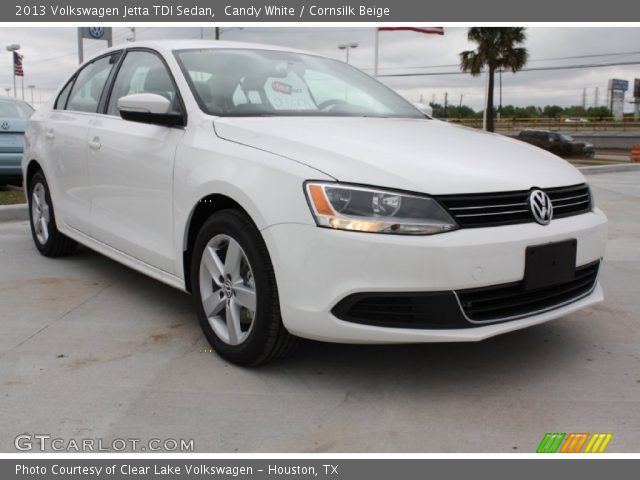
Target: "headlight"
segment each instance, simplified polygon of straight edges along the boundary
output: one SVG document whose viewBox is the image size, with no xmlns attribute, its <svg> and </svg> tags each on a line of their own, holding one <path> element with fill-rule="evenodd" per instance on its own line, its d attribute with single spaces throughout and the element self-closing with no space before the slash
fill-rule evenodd
<svg viewBox="0 0 640 480">
<path fill-rule="evenodd" d="M 427 235 L 445 232 L 457 228 L 456 223 L 437 201 L 429 197 L 379 189 L 332 183 L 309 182 L 304 186 L 314 218 L 319 226 L 337 229 L 366 232 L 417 235 Z"/>
</svg>

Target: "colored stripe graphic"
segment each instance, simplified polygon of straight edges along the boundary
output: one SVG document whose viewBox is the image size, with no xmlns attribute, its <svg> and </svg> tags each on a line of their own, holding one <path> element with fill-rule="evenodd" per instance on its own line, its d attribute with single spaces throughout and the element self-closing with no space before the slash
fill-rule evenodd
<svg viewBox="0 0 640 480">
<path fill-rule="evenodd" d="M 579 453 L 583 446 L 589 436 L 589 433 L 572 433 L 568 435 L 566 440 L 560 450 L 560 453 Z"/>
<path fill-rule="evenodd" d="M 538 453 L 555 453 L 559 447 L 562 441 L 565 437 L 567 433 L 546 433 L 539 445 L 536 451 Z"/>
<path fill-rule="evenodd" d="M 560 433 L 555 432 L 551 433 L 546 433 L 537 448 L 536 453 L 581 453 L 585 444 L 588 444 L 582 453 L 603 453 L 606 449 L 613 436 L 613 433 L 594 433 L 589 439 L 590 433 Z"/>
<path fill-rule="evenodd" d="M 612 433 L 598 433 L 593 435 L 586 448 L 584 453 L 603 453 L 608 445 L 612 437 Z"/>
</svg>

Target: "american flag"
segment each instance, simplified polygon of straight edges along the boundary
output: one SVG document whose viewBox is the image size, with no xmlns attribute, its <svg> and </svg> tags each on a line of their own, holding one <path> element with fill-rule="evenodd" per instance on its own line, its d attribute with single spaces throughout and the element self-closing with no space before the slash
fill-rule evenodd
<svg viewBox="0 0 640 480">
<path fill-rule="evenodd" d="M 14 58 L 13 56 L 14 62 L 14 75 L 17 76 L 24 77 L 24 73 L 22 59 L 23 61 L 23 55 L 20 54 L 16 51 L 14 51 Z"/>
<path fill-rule="evenodd" d="M 378 31 L 412 31 L 427 34 L 431 34 L 444 35 L 444 27 L 379 27 Z"/>
</svg>

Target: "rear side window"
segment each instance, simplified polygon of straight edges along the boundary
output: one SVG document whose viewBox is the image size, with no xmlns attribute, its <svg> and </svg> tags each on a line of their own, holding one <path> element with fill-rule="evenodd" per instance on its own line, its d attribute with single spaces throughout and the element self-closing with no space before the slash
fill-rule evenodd
<svg viewBox="0 0 640 480">
<path fill-rule="evenodd" d="M 66 109 L 71 110 L 85 112 L 97 112 L 101 96 L 112 69 L 116 62 L 120 54 L 106 56 L 98 59 L 85 67 L 80 71 L 72 88 L 67 104 Z"/>
<path fill-rule="evenodd" d="M 55 107 L 56 110 L 61 110 L 65 109 L 70 92 L 74 82 L 71 79 L 63 89 L 56 100 Z"/>
</svg>

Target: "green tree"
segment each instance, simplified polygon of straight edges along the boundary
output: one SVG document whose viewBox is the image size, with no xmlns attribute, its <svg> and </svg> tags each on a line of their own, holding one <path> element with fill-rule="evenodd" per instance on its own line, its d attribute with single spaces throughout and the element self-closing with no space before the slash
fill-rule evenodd
<svg viewBox="0 0 640 480">
<path fill-rule="evenodd" d="M 514 73 L 522 69 L 526 63 L 529 54 L 525 48 L 516 46 L 523 44 L 526 38 L 524 27 L 473 27 L 468 29 L 468 40 L 477 44 L 477 49 L 460 52 L 460 66 L 462 71 L 468 72 L 473 76 L 479 76 L 486 67 L 488 78 L 488 83 L 484 123 L 485 130 L 494 132 L 494 94 L 495 72 L 499 69 L 508 69 Z"/>
<path fill-rule="evenodd" d="M 585 117 L 587 116 L 587 112 L 583 107 L 578 105 L 576 105 L 565 108 L 564 115 L 570 117 Z"/>
<path fill-rule="evenodd" d="M 544 107 L 543 112 L 543 116 L 547 118 L 557 118 L 561 116 L 564 110 L 563 107 L 556 105 L 548 105 Z"/>
<path fill-rule="evenodd" d="M 588 108 L 587 113 L 588 117 L 597 118 L 601 120 L 605 118 L 613 116 L 611 112 L 607 107 L 603 106 L 598 106 L 600 107 L 592 107 Z"/>
</svg>

